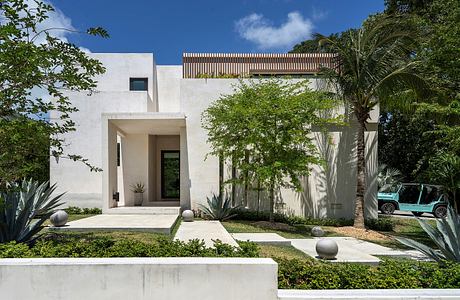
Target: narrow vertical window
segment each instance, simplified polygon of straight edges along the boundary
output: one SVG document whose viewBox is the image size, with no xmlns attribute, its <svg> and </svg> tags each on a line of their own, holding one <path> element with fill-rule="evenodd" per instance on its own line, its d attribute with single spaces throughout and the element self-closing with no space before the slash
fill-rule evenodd
<svg viewBox="0 0 460 300">
<path fill-rule="evenodd" d="M 119 143 L 117 143 L 117 166 L 120 166 L 121 150 L 121 144 Z"/>
</svg>

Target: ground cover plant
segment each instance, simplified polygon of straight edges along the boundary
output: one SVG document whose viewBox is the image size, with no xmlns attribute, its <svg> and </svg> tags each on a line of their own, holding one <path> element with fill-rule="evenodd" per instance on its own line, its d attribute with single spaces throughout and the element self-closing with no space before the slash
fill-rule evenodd
<svg viewBox="0 0 460 300">
<path fill-rule="evenodd" d="M 178 241 L 173 241 L 170 237 L 158 234 L 134 232 L 99 232 L 97 233 L 49 233 L 41 237 L 32 245 L 14 242 L 0 244 L 0 258 L 57 257 L 272 257 L 277 261 L 279 269 L 278 279 L 280 288 L 299 289 L 323 289 L 398 288 L 458 288 L 460 284 L 460 264 L 454 263 L 447 263 L 443 266 L 432 262 L 419 262 L 404 260 L 384 259 L 379 266 L 318 262 L 292 247 L 269 245 L 258 245 L 248 242 L 240 242 L 240 249 L 216 241 L 215 248 L 207 248 L 203 242 L 196 240 L 186 243 Z"/>
<path fill-rule="evenodd" d="M 460 264 L 454 263 L 448 263 L 442 267 L 436 263 L 430 262 L 419 262 L 406 260 L 384 259 L 379 266 L 372 266 L 356 264 L 338 263 L 335 264 L 316 262 L 312 260 L 284 259 L 276 259 L 279 268 L 278 281 L 279 288 L 286 289 L 380 289 L 403 288 L 460 288 Z"/>
</svg>

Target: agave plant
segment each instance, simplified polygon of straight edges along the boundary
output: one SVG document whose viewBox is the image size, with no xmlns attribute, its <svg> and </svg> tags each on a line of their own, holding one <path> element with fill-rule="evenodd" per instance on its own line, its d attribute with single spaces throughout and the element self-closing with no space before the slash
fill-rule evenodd
<svg viewBox="0 0 460 300">
<path fill-rule="evenodd" d="M 239 207 L 232 207 L 231 199 L 227 197 L 221 197 L 214 194 L 211 199 L 207 196 L 207 202 L 208 206 L 200 205 L 201 209 L 207 218 L 214 220 L 224 221 L 233 217 L 236 216 L 235 210 Z"/>
<path fill-rule="evenodd" d="M 13 184 L 9 185 L 6 191 L 0 192 L 0 243 L 11 241 L 24 242 L 31 242 L 36 234 L 44 228 L 43 223 L 47 220 L 57 207 L 62 204 L 61 199 L 63 194 L 53 195 L 56 188 L 56 183 L 49 187 L 49 182 L 40 183 L 31 179 L 29 180 L 24 179 L 20 184 Z"/>
<path fill-rule="evenodd" d="M 401 182 L 402 176 L 401 172 L 397 169 L 388 167 L 386 164 L 380 164 L 378 168 L 379 173 L 377 179 L 378 183 L 379 191 L 385 191 L 391 189 L 395 187 Z"/>
<path fill-rule="evenodd" d="M 441 263 L 445 260 L 460 262 L 460 218 L 450 205 L 448 209 L 448 214 L 446 218 L 436 220 L 437 225 L 435 229 L 424 220 L 417 218 L 418 222 L 431 239 L 437 246 L 439 250 L 434 249 L 411 239 L 400 237 L 396 237 L 396 240 L 411 248 L 418 250 L 433 259 L 439 263 Z"/>
</svg>

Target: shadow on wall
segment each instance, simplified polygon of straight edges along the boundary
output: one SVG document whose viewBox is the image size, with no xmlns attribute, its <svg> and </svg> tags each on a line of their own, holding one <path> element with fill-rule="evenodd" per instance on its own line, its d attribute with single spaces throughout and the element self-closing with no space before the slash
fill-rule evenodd
<svg viewBox="0 0 460 300">
<path fill-rule="evenodd" d="M 303 215 L 316 218 L 329 217 L 341 218 L 342 217 L 348 217 L 352 214 L 353 206 L 350 200 L 353 199 L 354 189 L 350 189 L 350 186 L 355 186 L 356 171 L 353 150 L 356 144 L 356 140 L 354 132 L 351 127 L 343 127 L 340 132 L 335 131 L 328 134 L 320 132 L 315 132 L 315 137 L 319 153 L 326 163 L 325 167 L 319 166 L 314 168 L 310 177 L 303 179 L 303 192 L 299 193 L 300 203 Z"/>
<path fill-rule="evenodd" d="M 300 215 L 305 217 L 322 218 L 353 218 L 354 214 L 356 189 L 356 125 L 331 128 L 329 133 L 315 132 L 314 135 L 319 153 L 326 162 L 326 166 L 313 166 L 311 175 L 301 179 L 302 191 L 297 193 L 291 192 L 285 193 L 284 189 L 277 189 L 275 195 L 275 211 L 289 215 Z M 377 202 L 376 198 L 377 182 L 377 152 L 375 148 L 377 144 L 377 135 L 372 126 L 378 125 L 369 123 L 365 138 L 366 146 L 367 174 L 366 178 L 367 190 L 365 198 L 366 217 L 377 217 Z M 243 184 L 236 184 L 234 190 L 235 204 L 243 206 L 255 211 L 269 211 L 268 191 L 258 187 L 256 182 L 248 186 L 246 204 L 245 199 L 245 189 Z M 224 181 L 231 179 L 232 170 L 230 162 L 225 162 Z M 228 198 L 233 196 L 232 184 L 226 184 L 224 190 Z"/>
</svg>

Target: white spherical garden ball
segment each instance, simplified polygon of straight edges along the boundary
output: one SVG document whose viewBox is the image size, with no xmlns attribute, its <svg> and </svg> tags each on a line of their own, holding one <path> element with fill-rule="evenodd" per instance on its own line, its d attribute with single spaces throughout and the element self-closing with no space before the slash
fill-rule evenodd
<svg viewBox="0 0 460 300">
<path fill-rule="evenodd" d="M 324 236 L 324 231 L 320 226 L 316 226 L 312 228 L 311 232 L 312 236 L 316 237 L 320 237 Z"/>
<path fill-rule="evenodd" d="M 330 239 L 321 239 L 317 242 L 316 247 L 316 251 L 319 257 L 323 259 L 335 259 L 338 253 L 338 246 L 336 242 L 334 240 Z"/>
<path fill-rule="evenodd" d="M 67 223 L 68 219 L 68 214 L 63 210 L 58 210 L 50 216 L 50 220 L 53 225 L 53 226 L 58 227 L 64 226 Z"/>
<path fill-rule="evenodd" d="M 182 217 L 184 222 L 192 222 L 194 219 L 194 214 L 192 210 L 184 210 L 182 213 Z"/>
</svg>

